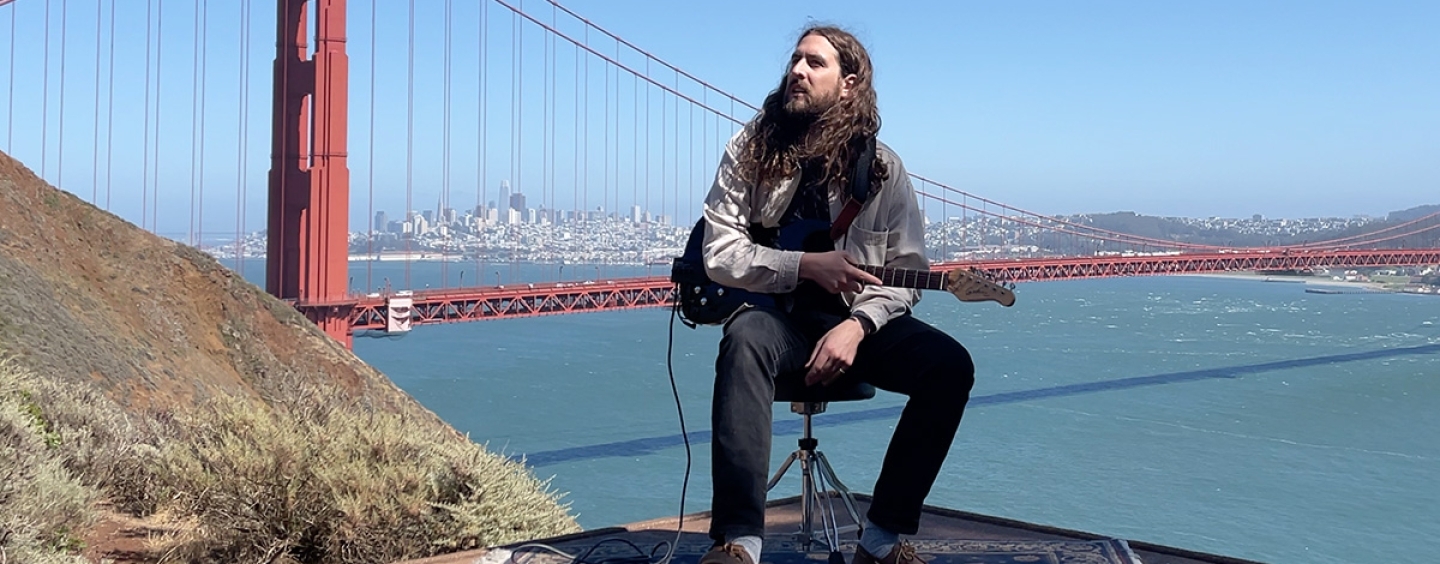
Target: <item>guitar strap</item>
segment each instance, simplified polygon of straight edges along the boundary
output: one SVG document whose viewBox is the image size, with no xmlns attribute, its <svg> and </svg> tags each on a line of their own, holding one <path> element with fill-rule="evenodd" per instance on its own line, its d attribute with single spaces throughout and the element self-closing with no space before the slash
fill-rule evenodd
<svg viewBox="0 0 1440 564">
<path fill-rule="evenodd" d="M 856 142 L 861 149 L 855 162 L 850 179 L 850 197 L 839 215 L 832 224 L 830 234 L 831 240 L 838 240 L 845 235 L 870 193 L 870 170 L 875 157 L 876 149 L 876 139 L 872 136 L 866 136 Z"/>
</svg>

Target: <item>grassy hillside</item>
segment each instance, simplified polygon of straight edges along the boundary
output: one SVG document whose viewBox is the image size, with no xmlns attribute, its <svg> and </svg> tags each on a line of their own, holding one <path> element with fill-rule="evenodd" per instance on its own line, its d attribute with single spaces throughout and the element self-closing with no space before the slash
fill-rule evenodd
<svg viewBox="0 0 1440 564">
<path fill-rule="evenodd" d="M 490 453 L 459 434 L 288 307 L 194 249 L 152 235 L 43 182 L 9 156 L 0 153 L 0 359 L 0 524 L 0 548 L 14 561 L 64 561 L 77 555 L 115 560 L 377 562 L 559 534 L 579 528 L 553 493 L 526 468 Z"/>
</svg>

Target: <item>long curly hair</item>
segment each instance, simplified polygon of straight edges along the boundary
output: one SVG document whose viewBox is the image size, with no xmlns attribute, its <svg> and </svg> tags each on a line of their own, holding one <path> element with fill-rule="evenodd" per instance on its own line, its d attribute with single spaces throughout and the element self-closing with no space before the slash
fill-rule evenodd
<svg viewBox="0 0 1440 564">
<path fill-rule="evenodd" d="M 835 190 L 848 190 L 852 162 L 862 149 L 864 140 L 876 136 L 881 126 L 873 80 L 874 72 L 867 50 L 851 33 L 834 26 L 811 26 L 801 33 L 796 45 L 810 35 L 820 35 L 838 51 L 841 77 L 852 75 L 856 77 L 848 95 L 837 100 L 817 116 L 793 115 L 784 109 L 788 69 L 776 89 L 767 96 L 738 155 L 737 166 L 740 176 L 762 185 L 765 181 L 793 176 L 807 160 L 820 171 L 826 185 Z M 878 154 L 871 168 L 871 186 L 874 191 L 888 176 L 888 171 Z"/>
</svg>

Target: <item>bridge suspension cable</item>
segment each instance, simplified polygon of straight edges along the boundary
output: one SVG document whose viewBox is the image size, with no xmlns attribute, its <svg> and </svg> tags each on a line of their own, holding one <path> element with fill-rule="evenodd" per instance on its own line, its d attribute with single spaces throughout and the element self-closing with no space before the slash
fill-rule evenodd
<svg viewBox="0 0 1440 564">
<path fill-rule="evenodd" d="M 1018 223 L 1069 235 L 1088 237 L 1105 242 L 1188 250 L 1222 250 L 1231 248 L 1226 246 L 1184 242 L 1178 240 L 1132 235 L 1081 223 L 1004 204 L 978 196 L 918 174 L 910 173 L 911 177 L 923 184 L 928 184 L 948 193 L 959 194 L 963 200 L 979 200 L 984 206 L 976 207 L 962 201 L 957 201 L 922 190 L 916 190 L 923 198 L 939 201 L 946 206 L 959 206 L 961 210 L 971 211 L 986 216 Z M 648 66 L 651 61 L 704 87 L 707 91 L 713 91 L 752 112 L 759 111 L 759 107 L 717 87 L 652 54 L 569 9 L 555 0 L 546 0 L 554 9 L 558 9 L 586 25 L 586 32 L 593 29 L 640 54 L 647 60 L 647 72 L 639 72 L 601 54 L 602 59 L 631 73 L 638 78 L 664 88 L 663 84 L 649 77 Z M 1365 235 L 1308 243 L 1296 247 L 1318 247 L 1333 246 L 1346 242 L 1352 242 L 1350 246 L 1357 246 L 1397 239 L 1402 236 L 1373 239 Z M 503 0 L 497 0 L 500 4 L 528 19 L 554 34 L 572 42 L 578 47 L 589 47 L 530 16 Z M 738 125 L 743 124 L 744 119 L 703 102 L 698 102 L 697 106 Z M 670 94 L 688 99 L 673 89 L 667 89 Z M 990 209 L 992 207 L 1009 213 L 1001 213 Z M 1401 226 L 1391 226 L 1386 231 L 1397 229 Z M 1021 217 L 1032 217 L 1032 220 L 1025 220 Z M 1406 232 L 1405 236 L 1415 234 Z"/>
<path fill-rule="evenodd" d="M 1066 233 L 1082 235 L 1086 232 L 1097 233 L 1089 236 L 1108 241 L 1199 250 L 1217 250 L 1225 247 L 1136 236 L 1084 225 L 1032 212 L 986 199 L 910 172 L 912 178 L 953 193 L 1026 216 L 1038 218 L 1074 228 Z M 698 101 L 651 78 L 648 73 L 633 69 L 527 14 L 504 0 L 495 0 L 501 5 L 552 33 L 586 50 L 609 63 L 630 73 L 638 79 L 644 80 L 715 115 L 731 121 L 734 125 L 742 125 L 747 121 L 711 105 L 706 101 Z M 554 0 L 546 0 L 550 4 L 581 22 L 589 29 L 593 29 L 641 54 L 648 62 L 652 61 L 720 95 L 750 111 L 759 111 L 758 107 L 693 75 L 637 46 L 563 6 Z M 919 190 L 920 196 L 989 216 L 1012 220 L 1016 218 L 963 204 Z M 1041 228 L 1051 228 L 1042 224 L 1032 221 L 1024 223 Z"/>
<path fill-rule="evenodd" d="M 1439 228 L 1440 212 L 1435 212 L 1396 225 L 1390 226 L 1374 231 L 1334 239 L 1305 243 L 1292 247 L 1299 248 L 1347 248 L 1394 240 L 1427 232 Z M 1392 235 L 1377 238 L 1377 236 L 1397 230 L 1409 228 L 1428 221 L 1438 223 Z"/>
<path fill-rule="evenodd" d="M 565 182 L 571 182 L 573 218 L 624 218 L 626 197 L 648 214 L 677 219 L 694 212 L 715 156 L 734 130 L 752 118 L 758 107 L 635 45 L 553 0 L 527 5 L 518 0 L 494 0 L 510 14 L 510 28 L 488 17 L 489 3 L 409 3 L 390 6 L 371 0 L 368 31 L 350 34 L 351 41 L 369 39 L 369 60 L 354 67 L 369 70 L 368 127 L 354 126 L 353 133 L 366 135 L 367 221 L 375 221 L 379 198 L 399 196 L 399 160 L 403 150 L 405 214 L 433 203 L 445 214 L 461 191 L 469 189 L 469 173 L 457 174 L 467 143 L 475 142 L 475 216 L 488 215 L 489 186 L 500 178 L 538 203 L 541 217 L 560 218 Z M 186 232 L 183 242 L 204 244 L 211 210 L 228 204 L 215 197 L 214 175 L 230 165 L 214 155 L 228 150 L 229 141 L 207 138 L 207 131 L 236 126 L 234 259 L 238 270 L 245 269 L 249 172 L 249 106 L 252 3 L 239 1 L 240 18 L 208 18 L 208 0 L 187 3 L 147 0 L 146 11 L 120 11 L 97 0 L 95 10 L 68 11 L 68 3 L 25 4 L 24 13 L 12 0 L 0 0 L 10 21 L 6 149 L 38 163 L 41 175 L 60 184 L 83 185 L 83 149 L 74 140 L 92 132 L 90 202 L 110 210 L 113 184 L 138 188 L 141 194 L 116 194 L 115 207 L 149 231 Z M 958 257 L 968 256 L 970 240 L 993 248 L 1026 241 L 1029 236 L 1084 250 L 1232 251 L 1232 247 L 1118 232 L 1076 216 L 1048 216 L 993 200 L 911 172 L 921 202 L 946 220 L 933 233 L 960 233 Z M 510 280 L 519 280 L 520 261 L 560 261 L 557 254 L 542 255 L 563 236 L 530 227 L 527 217 L 517 225 L 489 229 L 486 251 L 436 266 L 445 287 L 458 269 L 462 284 L 482 284 L 493 264 L 510 261 Z M 1299 250 L 1349 249 L 1373 245 L 1427 246 L 1440 221 L 1439 212 L 1358 234 L 1271 248 Z M 371 254 L 404 247 L 404 289 L 419 285 L 411 272 L 419 250 L 449 252 L 475 242 L 448 230 L 422 239 L 403 235 L 384 248 L 373 238 L 354 247 Z M 635 226 L 642 251 L 618 260 L 650 262 L 665 258 L 657 221 Z M 239 72 L 232 78 L 225 66 L 235 64 L 222 46 L 210 57 L 208 31 L 230 34 L 236 24 Z M 400 263 L 364 261 L 366 292 L 398 276 Z M 288 91 L 301 74 L 281 73 L 275 86 L 263 74 L 260 89 Z M 185 126 L 189 125 L 190 193 L 183 193 Z M 185 77 L 191 79 L 189 124 L 183 113 Z M 115 112 L 115 104 L 143 100 L 142 110 Z M 603 260 L 595 272 L 596 281 L 619 269 Z M 491 107 L 489 93 L 504 96 L 509 88 L 510 104 Z M 225 81 L 240 90 L 234 107 L 226 98 Z M 94 40 L 95 70 L 78 71 L 86 62 Z M 566 266 L 552 266 L 558 277 L 580 275 Z M 957 240 L 944 235 L 941 242 L 944 258 Z M 207 114 L 234 108 L 238 119 Z M 455 103 L 473 90 L 475 104 Z M 42 76 L 42 81 L 16 81 L 16 77 Z M 588 237 L 610 227 L 589 226 Z M 83 195 L 83 186 L 61 186 Z M 186 49 L 193 63 L 183 68 Z M 92 11 L 95 34 L 88 38 Z M 357 105 L 354 119 L 367 116 Z M 510 213 L 510 201 L 496 207 Z"/>
</svg>

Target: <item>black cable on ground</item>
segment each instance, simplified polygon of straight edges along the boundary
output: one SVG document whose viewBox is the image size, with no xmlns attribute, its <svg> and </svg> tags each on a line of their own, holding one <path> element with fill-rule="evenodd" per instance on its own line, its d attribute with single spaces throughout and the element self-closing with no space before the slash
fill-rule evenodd
<svg viewBox="0 0 1440 564">
<path fill-rule="evenodd" d="M 675 295 L 668 331 L 666 366 L 686 453 L 686 461 L 680 497 L 675 541 L 657 543 L 648 554 L 632 541 L 619 537 L 612 537 L 600 540 L 587 548 L 584 552 L 573 555 L 547 545 L 536 543 L 528 543 L 515 548 L 514 552 L 529 549 L 541 549 L 570 559 L 568 564 L 668 564 L 676 552 L 682 535 L 685 511 L 685 501 L 692 464 L 692 454 L 683 412 L 683 408 L 673 370 L 674 325 L 677 320 L 680 306 L 678 296 L 679 290 L 678 286 L 674 289 Z M 601 546 L 609 543 L 621 543 L 634 549 L 636 555 L 609 557 L 597 560 L 590 560 L 591 555 Z M 522 564 L 527 561 L 512 553 L 505 563 Z M 657 559 L 656 554 L 665 547 L 665 554 Z"/>
</svg>

